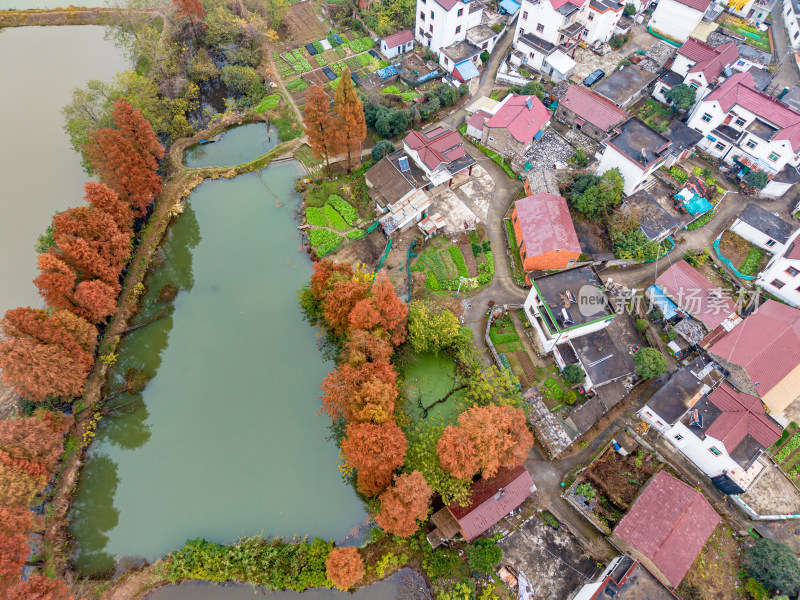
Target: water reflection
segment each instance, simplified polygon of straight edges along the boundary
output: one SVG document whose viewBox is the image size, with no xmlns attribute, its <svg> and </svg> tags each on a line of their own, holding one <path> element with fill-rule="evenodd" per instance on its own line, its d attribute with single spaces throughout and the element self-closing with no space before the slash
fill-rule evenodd
<svg viewBox="0 0 800 600">
<path fill-rule="evenodd" d="M 236 127 L 228 130 L 213 143 L 200 144 L 190 147 L 185 154 L 185 162 L 188 167 L 193 168 L 215 166 L 220 167 L 231 166 L 248 162 L 266 153 L 277 145 L 280 141 L 277 130 L 274 125 L 269 127 L 264 123 L 255 123 Z"/>
</svg>

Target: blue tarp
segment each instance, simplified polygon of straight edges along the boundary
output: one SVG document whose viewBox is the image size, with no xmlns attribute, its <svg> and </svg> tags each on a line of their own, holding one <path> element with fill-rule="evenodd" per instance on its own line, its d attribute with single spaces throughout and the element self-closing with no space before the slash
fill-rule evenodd
<svg viewBox="0 0 800 600">
<path fill-rule="evenodd" d="M 462 78 L 466 81 L 468 81 L 475 77 L 479 76 L 479 72 L 477 68 L 471 60 L 467 60 L 460 63 L 455 66 Z"/>
<path fill-rule="evenodd" d="M 712 209 L 713 205 L 705 198 L 694 193 L 691 199 L 687 200 L 679 194 L 674 195 L 675 200 L 679 200 L 690 214 L 693 215 L 704 213 Z"/>
<path fill-rule="evenodd" d="M 388 66 L 377 71 L 378 76 L 382 79 L 388 79 L 388 78 L 398 74 L 396 67 L 392 66 Z"/>
<path fill-rule="evenodd" d="M 359 80 L 360 79 L 358 75 L 354 73 L 351 73 L 351 78 L 353 82 L 357 84 Z"/>
<path fill-rule="evenodd" d="M 337 33 L 330 35 L 329 41 L 331 41 L 332 45 L 336 46 L 341 45 L 343 42 L 341 36 Z"/>
<path fill-rule="evenodd" d="M 502 0 L 500 3 L 501 12 L 506 13 L 512 16 L 520 9 L 520 4 L 513 0 Z"/>
<path fill-rule="evenodd" d="M 326 77 L 331 81 L 335 80 L 337 76 L 336 75 L 331 68 L 326 66 L 322 70 Z"/>
<path fill-rule="evenodd" d="M 305 45 L 305 47 L 311 56 L 313 56 L 317 54 L 318 53 L 316 49 L 313 44 L 314 43 L 310 43 Z"/>
<path fill-rule="evenodd" d="M 652 285 L 648 288 L 653 304 L 663 313 L 664 319 L 668 320 L 678 315 L 677 310 L 677 305 L 669 299 L 657 285 Z"/>
</svg>

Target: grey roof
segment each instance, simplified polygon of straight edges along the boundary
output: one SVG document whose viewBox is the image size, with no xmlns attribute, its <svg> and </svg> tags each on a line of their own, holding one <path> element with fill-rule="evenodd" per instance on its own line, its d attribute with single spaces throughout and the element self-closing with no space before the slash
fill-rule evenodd
<svg viewBox="0 0 800 600">
<path fill-rule="evenodd" d="M 670 142 L 668 138 L 652 129 L 639 119 L 634 117 L 616 127 L 614 131 L 619 131 L 609 139 L 607 143 L 617 149 L 628 157 L 640 164 L 642 169 L 659 159 L 664 149 Z"/>
<path fill-rule="evenodd" d="M 758 119 L 756 119 L 748 125 L 746 129 L 747 131 L 764 140 L 771 140 L 774 135 L 779 131 L 779 129 L 764 122 Z"/>
<path fill-rule="evenodd" d="M 669 150 L 674 154 L 678 154 L 684 150 L 693 148 L 703 137 L 701 133 L 690 127 L 680 120 L 674 120 L 663 134 L 673 143 Z"/>
<path fill-rule="evenodd" d="M 757 89 L 764 91 L 773 79 L 773 75 L 766 70 L 755 66 L 753 66 L 748 71 L 753 78 Z"/>
<path fill-rule="evenodd" d="M 627 349 L 619 348 L 606 328 L 569 340 L 583 367 L 591 379 L 595 386 L 612 381 L 633 374 L 635 370 L 635 366 Z"/>
<path fill-rule="evenodd" d="M 791 108 L 795 110 L 800 110 L 800 86 L 795 86 L 788 91 L 781 99 L 781 101 L 788 105 Z"/>
<path fill-rule="evenodd" d="M 707 355 L 703 354 L 697 358 L 691 363 L 674 374 L 651 398 L 647 404 L 658 416 L 664 419 L 670 424 L 676 423 L 691 406 L 692 399 L 705 390 L 711 391 L 724 378 L 717 366 Z"/>
<path fill-rule="evenodd" d="M 530 33 L 524 33 L 518 37 L 524 44 L 545 54 L 549 55 L 556 47 L 555 45 Z"/>
<path fill-rule="evenodd" d="M 485 41 L 498 36 L 498 34 L 487 25 L 481 24 L 467 30 L 466 35 L 468 41 L 474 44 L 479 45 Z"/>
<path fill-rule="evenodd" d="M 401 171 L 399 164 L 399 159 L 407 154 L 401 150 L 393 153 L 383 158 L 365 173 L 365 179 L 373 186 L 369 191 L 371 197 L 382 205 L 395 203 L 415 189 L 421 188 L 430 183 L 425 174 L 412 160 L 408 160 L 409 170 Z"/>
<path fill-rule="evenodd" d="M 626 210 L 632 213 L 638 218 L 642 232 L 650 241 L 663 239 L 679 227 L 679 222 L 667 211 L 645 190 L 641 190 L 626 198 L 620 210 Z"/>
<path fill-rule="evenodd" d="M 751 226 L 781 243 L 785 243 L 792 232 L 792 225 L 769 212 L 756 204 L 749 203 L 739 215 L 739 219 Z"/>
<path fill-rule="evenodd" d="M 673 87 L 682 83 L 684 79 L 681 75 L 673 71 L 669 70 L 660 77 L 659 76 L 659 80 L 668 86 Z"/>
<path fill-rule="evenodd" d="M 459 63 L 478 55 L 481 53 L 481 49 L 473 44 L 465 40 L 464 40 L 441 49 L 441 52 L 455 63 Z"/>
<path fill-rule="evenodd" d="M 533 285 L 543 303 L 547 305 L 549 312 L 556 320 L 555 324 L 551 321 L 547 311 L 542 311 L 542 315 L 547 319 L 548 328 L 552 332 L 565 330 L 615 313 L 604 290 L 604 285 L 590 264 L 561 271 L 533 279 Z M 602 304 L 592 304 L 585 307 L 570 302 L 567 298 L 570 294 L 578 300 L 581 289 L 595 288 L 598 299 L 602 298 Z M 568 313 L 572 324 L 565 323 L 563 316 L 563 310 Z"/>
<path fill-rule="evenodd" d="M 605 78 L 597 85 L 593 87 L 594 91 L 604 96 L 619 106 L 624 106 L 636 95 L 643 89 L 647 87 L 652 81 L 656 79 L 657 74 L 643 69 L 635 65 L 629 65 L 615 71 Z"/>
<path fill-rule="evenodd" d="M 577 6 L 567 1 L 566 3 L 559 7 L 556 11 L 563 16 L 567 17 L 572 14 L 578 11 L 580 7 Z"/>
</svg>

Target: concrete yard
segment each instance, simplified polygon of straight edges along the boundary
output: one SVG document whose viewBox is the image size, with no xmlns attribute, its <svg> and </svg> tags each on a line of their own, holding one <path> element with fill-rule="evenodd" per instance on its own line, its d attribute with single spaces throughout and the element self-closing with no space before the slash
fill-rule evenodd
<svg viewBox="0 0 800 600">
<path fill-rule="evenodd" d="M 459 197 L 452 188 L 448 188 L 445 184 L 441 190 L 431 195 L 432 204 L 428 211 L 429 215 L 439 213 L 446 222 L 445 233 L 449 236 L 455 236 L 473 227 L 479 220 L 477 216 Z"/>
<path fill-rule="evenodd" d="M 741 496 L 742 500 L 761 515 L 778 515 L 790 513 L 800 513 L 800 493 L 777 467 L 772 467 L 760 477 L 754 486 L 745 494 Z"/>
<path fill-rule="evenodd" d="M 578 48 L 574 59 L 577 64 L 573 72 L 572 79 L 579 81 L 597 69 L 603 69 L 607 75 L 611 73 L 623 59 L 633 52 L 638 49 L 647 50 L 658 40 L 654 36 L 650 35 L 642 25 L 635 25 L 632 30 L 633 34 L 633 39 L 618 50 L 613 50 L 604 56 L 600 56 L 588 49 Z"/>
<path fill-rule="evenodd" d="M 594 560 L 589 561 L 587 549 L 563 527 L 557 530 L 545 523 L 537 516 L 533 516 L 507 537 L 498 542 L 504 552 L 503 564 L 509 565 L 526 574 L 534 587 L 534 597 L 541 598 L 566 599 L 578 588 L 593 578 L 599 570 Z"/>
<path fill-rule="evenodd" d="M 495 186 L 493 180 L 485 168 L 479 165 L 475 165 L 469 178 L 462 185 L 454 185 L 453 188 L 456 193 L 482 222 L 486 222 L 489 208 L 494 194 Z"/>
</svg>

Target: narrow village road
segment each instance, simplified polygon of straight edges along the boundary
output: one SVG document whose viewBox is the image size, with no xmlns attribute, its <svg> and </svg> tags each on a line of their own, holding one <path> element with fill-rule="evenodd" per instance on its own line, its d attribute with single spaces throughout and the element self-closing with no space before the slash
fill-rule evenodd
<svg viewBox="0 0 800 600">
<path fill-rule="evenodd" d="M 779 65 L 779 69 L 774 78 L 773 83 L 779 83 L 782 87 L 791 88 L 800 83 L 800 76 L 791 46 L 788 40 L 788 36 L 784 20 L 783 9 L 783 2 L 776 2 L 771 11 L 772 17 L 772 37 L 774 45 L 774 53 L 775 59 Z"/>
</svg>

